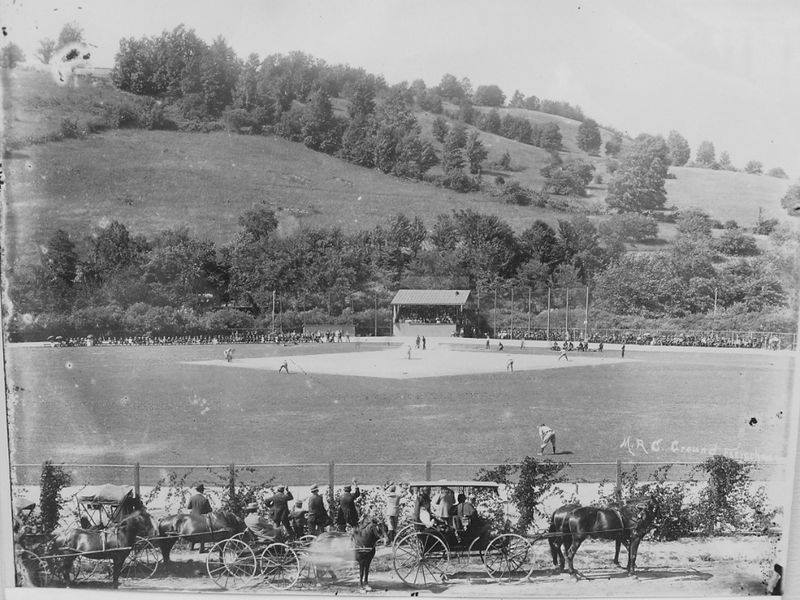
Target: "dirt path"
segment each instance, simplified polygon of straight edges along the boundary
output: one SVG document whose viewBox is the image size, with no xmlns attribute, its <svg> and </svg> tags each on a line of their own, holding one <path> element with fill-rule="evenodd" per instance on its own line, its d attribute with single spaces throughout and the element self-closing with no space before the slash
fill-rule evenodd
<svg viewBox="0 0 800 600">
<path fill-rule="evenodd" d="M 523 583 L 501 584 L 488 579 L 476 556 L 468 565 L 457 565 L 453 578 L 443 585 L 434 585 L 416 590 L 403 583 L 393 570 L 390 549 L 379 548 L 370 577 L 373 590 L 370 595 L 406 595 L 417 590 L 420 596 L 494 597 L 550 596 L 636 596 L 641 597 L 664 596 L 710 596 L 763 594 L 766 571 L 772 564 L 775 538 L 759 537 L 731 537 L 710 539 L 690 539 L 673 542 L 642 542 L 637 562 L 637 576 L 630 577 L 621 569 L 612 564 L 613 544 L 607 542 L 587 541 L 576 554 L 575 565 L 580 574 L 577 578 L 551 571 L 547 546 L 534 545 L 535 569 L 530 579 Z M 203 556 L 196 556 L 194 560 L 175 564 L 171 575 L 161 571 L 149 580 L 123 580 L 120 590 L 187 591 L 222 592 L 207 576 Z M 338 571 L 335 583 L 327 576 L 319 587 L 313 581 L 303 580 L 285 594 L 317 594 L 346 595 L 359 593 L 357 568 L 353 567 Z M 279 593 L 262 584 L 246 587 L 240 592 L 264 594 Z M 89 581 L 78 586 L 86 588 L 108 588 L 106 581 Z"/>
</svg>

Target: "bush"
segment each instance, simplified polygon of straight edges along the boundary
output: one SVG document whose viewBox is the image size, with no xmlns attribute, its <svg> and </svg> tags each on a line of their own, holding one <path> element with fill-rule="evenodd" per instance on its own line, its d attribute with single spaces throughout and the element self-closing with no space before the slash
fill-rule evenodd
<svg viewBox="0 0 800 600">
<path fill-rule="evenodd" d="M 723 228 L 727 230 L 731 230 L 738 229 L 739 227 L 738 223 L 734 220 L 728 220 L 723 223 Z"/>
<path fill-rule="evenodd" d="M 696 510 L 699 525 L 703 527 L 706 534 L 711 535 L 732 530 L 741 529 L 744 524 L 744 518 L 749 502 L 750 473 L 755 464 L 749 462 L 739 461 L 720 455 L 714 455 L 694 468 L 695 472 L 702 473 L 708 478 L 708 485 L 701 490 Z"/>
<path fill-rule="evenodd" d="M 759 253 L 756 241 L 754 237 L 746 234 L 740 229 L 726 229 L 720 239 L 714 241 L 714 249 L 728 256 L 752 256 Z"/>
<path fill-rule="evenodd" d="M 476 180 L 463 172 L 453 171 L 445 176 L 442 180 L 442 185 L 452 190 L 462 193 L 479 190 L 479 186 Z"/>
<path fill-rule="evenodd" d="M 759 220 L 753 230 L 753 234 L 764 235 L 770 235 L 775 229 L 779 223 L 777 219 L 759 219 Z"/>
<path fill-rule="evenodd" d="M 82 134 L 76 119 L 67 118 L 63 118 L 61 122 L 59 131 L 62 138 L 65 139 L 75 139 L 80 138 Z"/>
<path fill-rule="evenodd" d="M 86 132 L 90 134 L 103 132 L 109 129 L 109 125 L 103 117 L 93 116 L 88 119 L 86 123 Z"/>
<path fill-rule="evenodd" d="M 171 131 L 177 129 L 177 125 L 172 119 L 168 118 L 162 105 L 154 102 L 150 106 L 143 110 L 140 121 L 140 125 L 145 128 L 151 130 L 164 130 Z"/>
<path fill-rule="evenodd" d="M 42 530 L 46 533 L 50 533 L 58 527 L 61 511 L 65 502 L 61 495 L 61 490 L 71 484 L 71 476 L 60 467 L 52 464 L 49 459 L 43 464 L 40 481 L 40 496 L 39 505 Z"/>
<path fill-rule="evenodd" d="M 651 216 L 634 213 L 624 213 L 612 216 L 606 221 L 600 223 L 599 228 L 600 233 L 606 237 L 618 239 L 622 241 L 639 242 L 656 238 L 658 233 L 658 226 L 655 218 Z"/>
<path fill-rule="evenodd" d="M 533 192 L 516 181 L 512 181 L 504 185 L 500 195 L 501 198 L 505 203 L 523 206 L 527 206 L 531 205 L 533 198 Z"/>
</svg>

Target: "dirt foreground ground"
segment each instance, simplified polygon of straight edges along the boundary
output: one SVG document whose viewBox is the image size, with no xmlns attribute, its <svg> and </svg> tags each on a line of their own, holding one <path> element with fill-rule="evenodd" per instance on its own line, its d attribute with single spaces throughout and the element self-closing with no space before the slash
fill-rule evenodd
<svg viewBox="0 0 800 600">
<path fill-rule="evenodd" d="M 710 539 L 701 538 L 657 543 L 646 539 L 639 550 L 637 575 L 631 577 L 623 570 L 612 564 L 613 543 L 588 540 L 576 554 L 575 565 L 580 574 L 576 577 L 551 571 L 547 546 L 540 541 L 534 547 L 536 568 L 529 580 L 521 583 L 497 583 L 487 577 L 476 557 L 468 564 L 453 562 L 454 576 L 445 584 L 415 589 L 404 584 L 392 570 L 391 549 L 379 547 L 370 577 L 372 591 L 367 595 L 408 596 L 490 597 L 566 596 L 594 597 L 629 596 L 634 597 L 764 595 L 764 582 L 772 563 L 777 538 L 736 536 Z M 186 592 L 222 592 L 227 595 L 252 594 L 282 596 L 334 595 L 342 596 L 363 594 L 358 587 L 358 572 L 355 565 L 338 571 L 336 583 L 326 576 L 318 586 L 312 580 L 302 579 L 290 591 L 277 591 L 261 583 L 234 590 L 223 591 L 211 581 L 205 572 L 204 555 L 195 555 L 194 560 L 175 564 L 170 575 L 161 570 L 149 580 L 123 580 L 119 591 Z M 76 585 L 80 589 L 109 589 L 106 579 L 95 579 Z"/>
</svg>

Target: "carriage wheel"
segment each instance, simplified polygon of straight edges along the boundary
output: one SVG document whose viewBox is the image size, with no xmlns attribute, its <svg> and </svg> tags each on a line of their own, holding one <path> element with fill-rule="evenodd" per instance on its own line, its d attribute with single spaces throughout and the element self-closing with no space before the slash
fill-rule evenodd
<svg viewBox="0 0 800 600">
<path fill-rule="evenodd" d="M 22 550 L 17 552 L 15 558 L 16 586 L 21 587 L 46 587 L 50 584 L 51 575 L 48 563 L 33 552 L 28 550 Z"/>
<path fill-rule="evenodd" d="M 94 577 L 111 576 L 111 568 L 109 562 L 104 560 L 87 559 L 80 554 L 76 554 L 72 563 L 70 571 L 70 577 L 72 582 L 84 581 Z"/>
<path fill-rule="evenodd" d="M 223 540 L 213 545 L 209 551 L 206 561 L 207 572 L 215 584 L 224 589 L 231 588 L 240 588 L 251 582 L 256 573 L 257 564 L 255 555 L 250 547 L 240 540 Z"/>
<path fill-rule="evenodd" d="M 483 562 L 489 576 L 496 580 L 510 582 L 523 580 L 529 577 L 533 569 L 531 558 L 531 545 L 529 541 L 520 535 L 507 533 L 499 535 L 492 539 L 483 552 Z"/>
<path fill-rule="evenodd" d="M 448 547 L 442 538 L 434 533 L 426 532 L 412 532 L 399 539 L 394 547 L 393 560 L 395 571 L 402 581 L 413 586 L 423 586 L 435 583 L 442 583 L 447 580 L 449 574 L 450 554 Z"/>
<path fill-rule="evenodd" d="M 268 545 L 263 551 L 260 557 L 261 573 L 267 583 L 274 589 L 285 590 L 290 588 L 297 582 L 301 570 L 300 559 L 296 552 L 286 544 L 277 542 Z"/>
<path fill-rule="evenodd" d="M 483 564 L 483 553 L 484 547 L 482 544 L 483 536 L 479 536 L 472 540 L 468 548 L 467 554 L 467 558 L 466 563 L 469 565 L 474 554 L 477 554 L 479 564 Z"/>
<path fill-rule="evenodd" d="M 160 562 L 160 553 L 150 541 L 146 539 L 141 539 L 136 542 L 131 551 L 124 561 L 120 575 L 125 578 L 141 578 L 146 579 L 155 574 Z"/>
<path fill-rule="evenodd" d="M 395 533 L 395 536 L 392 544 L 393 548 L 395 547 L 401 538 L 416 530 L 415 525 L 411 524 L 406 524 L 398 529 Z"/>
</svg>

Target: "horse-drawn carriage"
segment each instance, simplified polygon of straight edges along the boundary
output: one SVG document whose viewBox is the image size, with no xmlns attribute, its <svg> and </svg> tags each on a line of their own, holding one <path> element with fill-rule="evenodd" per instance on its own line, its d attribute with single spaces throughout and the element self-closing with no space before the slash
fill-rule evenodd
<svg viewBox="0 0 800 600">
<path fill-rule="evenodd" d="M 473 558 L 477 558 L 489 576 L 497 581 L 516 581 L 526 579 L 534 568 L 531 540 L 507 530 L 494 530 L 489 522 L 476 511 L 470 516 L 468 524 L 459 523 L 457 514 L 451 510 L 447 518 L 412 521 L 399 529 L 393 544 L 393 561 L 395 572 L 406 583 L 413 586 L 422 586 L 446 581 L 455 571 L 453 561 L 467 566 Z M 412 493 L 419 495 L 421 490 L 437 488 L 459 491 L 469 497 L 476 493 L 498 496 L 499 484 L 485 481 L 426 481 L 409 483 Z"/>
<path fill-rule="evenodd" d="M 122 577 L 150 577 L 158 567 L 159 555 L 151 540 L 157 531 L 141 500 L 133 494 L 131 487 L 104 485 L 84 489 L 75 496 L 77 522 L 48 534 L 30 522 L 35 503 L 27 501 L 16 509 L 15 534 L 17 578 L 19 584 L 39 587 L 48 586 L 54 577 L 59 576 L 68 584 L 102 575 L 110 575 L 115 583 Z"/>
</svg>

